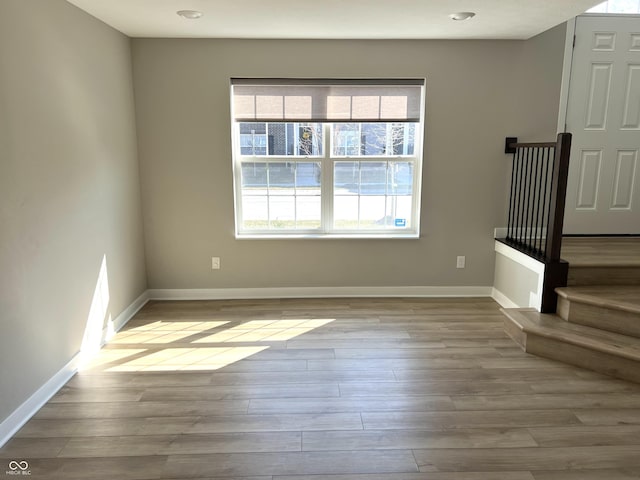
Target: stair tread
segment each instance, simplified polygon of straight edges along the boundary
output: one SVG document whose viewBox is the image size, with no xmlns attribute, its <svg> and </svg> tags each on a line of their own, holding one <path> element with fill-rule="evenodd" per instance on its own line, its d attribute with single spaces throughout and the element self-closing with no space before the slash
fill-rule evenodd
<svg viewBox="0 0 640 480">
<path fill-rule="evenodd" d="M 526 333 L 531 333 L 604 352 L 634 360 L 640 362 L 640 339 L 568 322 L 553 314 L 542 314 L 533 309 L 502 309 L 502 311 Z"/>
<path fill-rule="evenodd" d="M 596 306 L 626 311 L 632 313 L 640 314 L 640 285 L 594 285 L 592 286 L 581 286 L 565 287 L 556 289 L 558 295 L 570 301 L 575 302 L 583 303 Z"/>
</svg>

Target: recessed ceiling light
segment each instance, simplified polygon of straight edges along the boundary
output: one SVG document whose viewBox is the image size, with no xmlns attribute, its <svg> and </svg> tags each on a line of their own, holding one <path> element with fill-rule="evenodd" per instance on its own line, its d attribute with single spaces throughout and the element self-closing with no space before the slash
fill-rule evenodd
<svg viewBox="0 0 640 480">
<path fill-rule="evenodd" d="M 176 12 L 178 16 L 184 17 L 182 18 L 193 20 L 202 17 L 203 13 L 199 11 L 193 10 L 181 10 Z"/>
<path fill-rule="evenodd" d="M 453 20 L 457 21 L 461 21 L 470 19 L 475 16 L 475 12 L 458 12 L 456 13 L 450 14 L 449 17 Z"/>
</svg>

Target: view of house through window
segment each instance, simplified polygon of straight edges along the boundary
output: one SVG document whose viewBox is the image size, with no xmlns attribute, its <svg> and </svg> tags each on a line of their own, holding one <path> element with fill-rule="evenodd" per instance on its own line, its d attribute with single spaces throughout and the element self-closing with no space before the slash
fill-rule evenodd
<svg viewBox="0 0 640 480">
<path fill-rule="evenodd" d="M 238 235 L 316 235 L 417 236 L 421 163 L 422 87 L 425 81 L 419 80 L 394 86 L 392 81 L 360 83 L 356 80 L 334 87 L 327 80 L 317 85 L 282 82 L 286 85 L 262 84 L 256 81 L 232 81 L 233 95 L 234 166 L 236 199 L 236 223 Z"/>
</svg>

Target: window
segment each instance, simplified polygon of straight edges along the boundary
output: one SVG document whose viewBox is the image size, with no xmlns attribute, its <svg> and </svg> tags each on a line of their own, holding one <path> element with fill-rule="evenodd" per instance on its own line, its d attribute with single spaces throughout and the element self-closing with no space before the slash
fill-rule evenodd
<svg viewBox="0 0 640 480">
<path fill-rule="evenodd" d="M 608 0 L 589 9 L 586 13 L 604 13 L 627 14 L 636 14 L 640 13 L 640 0 Z"/>
<path fill-rule="evenodd" d="M 421 143 L 424 80 L 356 80 L 232 79 L 233 163 L 234 167 L 236 234 L 240 237 L 326 236 L 331 237 L 417 237 L 419 232 L 419 213 L 422 141 Z"/>
</svg>

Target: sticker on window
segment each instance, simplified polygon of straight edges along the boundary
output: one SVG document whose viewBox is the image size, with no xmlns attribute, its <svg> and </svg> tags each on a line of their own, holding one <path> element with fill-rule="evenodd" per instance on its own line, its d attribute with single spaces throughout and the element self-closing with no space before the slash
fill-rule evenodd
<svg viewBox="0 0 640 480">
<path fill-rule="evenodd" d="M 402 218 L 396 218 L 395 221 L 395 226 L 398 227 L 406 227 L 406 219 Z"/>
</svg>

